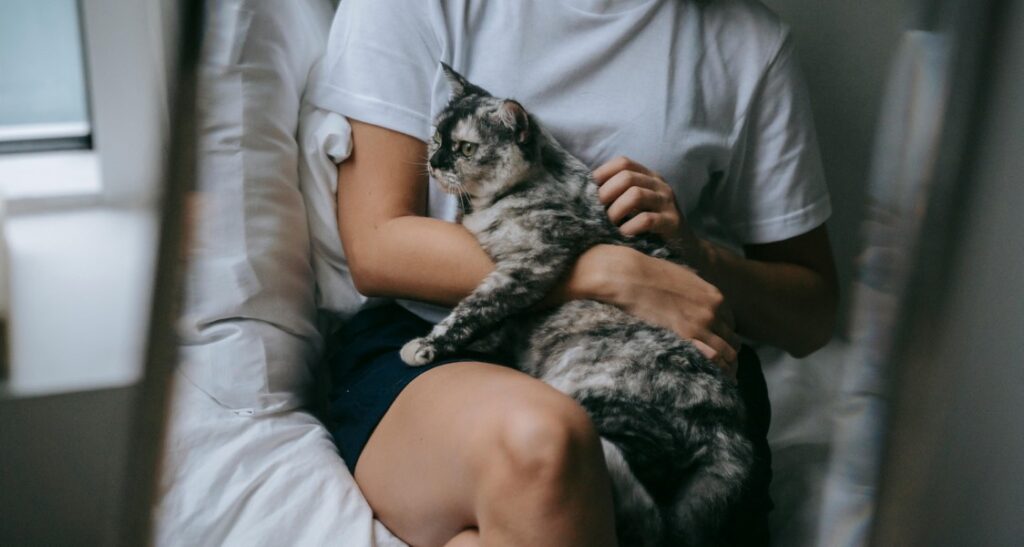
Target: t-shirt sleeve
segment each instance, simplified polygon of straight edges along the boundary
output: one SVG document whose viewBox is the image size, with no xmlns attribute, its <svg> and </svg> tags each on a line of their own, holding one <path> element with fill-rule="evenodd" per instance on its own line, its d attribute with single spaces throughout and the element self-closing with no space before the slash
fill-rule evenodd
<svg viewBox="0 0 1024 547">
<path fill-rule="evenodd" d="M 789 34 L 784 32 L 778 50 L 768 66 L 736 135 L 730 168 L 712 201 L 713 213 L 718 223 L 735 242 L 742 244 L 768 243 L 784 240 L 807 232 L 823 224 L 831 214 L 830 198 L 824 177 L 817 140 L 808 97 Z"/>
<path fill-rule="evenodd" d="M 343 0 L 334 18 L 322 67 L 308 94 L 309 101 L 321 108 L 341 114 L 349 118 L 391 129 L 427 141 L 430 136 L 431 92 L 438 69 L 442 46 L 435 30 L 432 2 L 425 0 Z"/>
</svg>

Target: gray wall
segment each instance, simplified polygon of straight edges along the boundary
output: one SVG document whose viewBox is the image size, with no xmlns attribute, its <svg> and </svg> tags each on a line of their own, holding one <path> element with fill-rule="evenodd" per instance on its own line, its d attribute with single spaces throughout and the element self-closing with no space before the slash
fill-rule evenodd
<svg viewBox="0 0 1024 547">
<path fill-rule="evenodd" d="M 116 545 L 125 467 L 129 457 L 129 412 L 135 392 L 132 388 L 111 389 L 22 399 L 0 398 L 0 545 L 14 546 L 44 545 L 49 546 Z"/>
<path fill-rule="evenodd" d="M 829 227 L 840 275 L 841 287 L 847 289 L 854 270 L 854 258 L 859 248 L 859 226 L 862 216 L 875 129 L 890 62 L 901 31 L 905 26 L 909 0 L 877 0 L 861 1 L 839 0 L 765 0 L 766 4 L 776 11 L 792 27 L 798 54 L 808 84 L 834 211 Z M 850 294 L 843 290 L 840 329 L 845 326 Z"/>
<path fill-rule="evenodd" d="M 952 226 L 952 235 L 931 232 L 935 249 L 925 255 L 929 262 L 919 266 L 918 287 L 925 287 L 910 303 L 896 355 L 900 369 L 889 439 L 874 545 L 979 546 L 1021 546 L 1024 535 L 1024 481 L 1020 478 L 1024 452 L 1024 297 L 1021 286 L 1024 273 L 1024 231 L 1020 227 L 1024 206 L 1024 100 L 1024 2 L 1003 2 L 1003 16 L 995 18 L 1001 29 L 994 33 L 997 51 L 991 58 L 992 79 L 977 100 L 982 109 L 979 129 L 967 134 L 966 170 L 954 172 L 957 187 L 943 226 Z"/>
</svg>

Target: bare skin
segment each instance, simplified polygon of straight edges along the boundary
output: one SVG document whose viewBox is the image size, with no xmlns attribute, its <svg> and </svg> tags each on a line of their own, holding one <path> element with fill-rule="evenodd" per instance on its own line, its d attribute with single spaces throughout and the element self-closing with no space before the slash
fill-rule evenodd
<svg viewBox="0 0 1024 547">
<path fill-rule="evenodd" d="M 615 545 L 609 486 L 599 445 L 586 417 L 575 402 L 538 381 L 511 370 L 476 362 L 439 367 L 415 379 L 401 394 L 373 434 L 356 467 L 356 479 L 379 519 L 401 538 L 414 545 Z M 620 247 L 598 246 L 583 254 L 562 285 L 550 297 L 554 302 L 584 297 L 607 302 L 694 341 L 703 352 L 734 376 L 738 332 L 801 356 L 826 343 L 834 322 L 836 293 L 830 246 L 823 227 L 780 243 L 747 246 L 744 258 L 695 238 L 673 204 L 630 188 L 637 185 L 664 193 L 667 183 L 642 166 L 620 157 L 597 169 L 596 180 L 623 189 L 608 199 L 610 217 L 628 232 L 665 231 L 690 253 L 700 273 Z M 425 143 L 399 133 L 353 120 L 354 155 L 339 167 L 338 209 L 340 233 L 357 288 L 365 295 L 409 298 L 453 305 L 471 292 L 494 266 L 470 233 L 458 225 L 426 217 Z"/>
<path fill-rule="evenodd" d="M 613 158 L 595 170 L 594 177 L 599 186 L 599 198 L 608 208 L 609 218 L 626 234 L 654 233 L 681 250 L 700 275 L 724 294 L 729 305 L 724 311 L 735 312 L 735 321 L 725 320 L 747 337 L 783 348 L 798 357 L 805 356 L 828 342 L 834 327 L 838 292 L 834 262 L 826 228 L 822 226 L 794 238 L 774 243 L 744 246 L 745 258 L 713 243 L 698 239 L 679 210 L 672 188 L 660 175 L 625 157 Z M 727 330 L 711 329 L 734 348 L 739 341 Z M 734 361 L 734 354 L 711 338 L 706 341 L 700 341 L 726 353 L 726 361 Z M 656 309 L 656 307 L 632 306 L 637 308 Z"/>
<path fill-rule="evenodd" d="M 466 529 L 446 544 L 445 547 L 475 547 L 480 545 L 479 531 L 475 529 Z"/>
<path fill-rule="evenodd" d="M 472 533 L 460 536 L 455 545 L 487 545 L 500 546 L 553 545 L 609 546 L 615 544 L 609 481 L 598 437 L 584 411 L 572 400 L 552 388 L 518 372 L 502 366 L 477 363 L 456 363 L 434 369 L 419 377 L 401 393 L 372 436 L 357 464 L 355 477 L 379 519 L 404 540 L 415 546 L 444 545 L 470 528 Z"/>
</svg>

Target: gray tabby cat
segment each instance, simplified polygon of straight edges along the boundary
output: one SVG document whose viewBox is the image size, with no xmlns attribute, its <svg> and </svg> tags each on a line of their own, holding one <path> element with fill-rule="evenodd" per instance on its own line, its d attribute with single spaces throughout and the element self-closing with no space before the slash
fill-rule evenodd
<svg viewBox="0 0 1024 547">
<path fill-rule="evenodd" d="M 437 130 L 429 147 L 429 171 L 446 191 L 462 197 L 463 225 L 473 233 L 496 264 L 495 270 L 425 337 L 412 340 L 401 349 L 401 357 L 408 365 L 426 365 L 437 357 L 467 348 L 491 350 L 506 346 L 516 355 L 518 367 L 574 398 L 586 409 L 600 434 L 613 485 L 619 541 L 624 546 L 707 545 L 713 542 L 725 517 L 737 502 L 752 460 L 752 447 L 743 433 L 743 407 L 736 387 L 689 343 L 668 330 L 645 323 L 612 306 L 592 301 L 573 301 L 548 311 L 533 310 L 586 249 L 601 243 L 628 245 L 658 257 L 673 258 L 669 250 L 653 238 L 623 236 L 607 217 L 588 168 L 560 146 L 518 102 L 496 98 L 443 65 L 455 93 L 436 121 Z"/>
</svg>

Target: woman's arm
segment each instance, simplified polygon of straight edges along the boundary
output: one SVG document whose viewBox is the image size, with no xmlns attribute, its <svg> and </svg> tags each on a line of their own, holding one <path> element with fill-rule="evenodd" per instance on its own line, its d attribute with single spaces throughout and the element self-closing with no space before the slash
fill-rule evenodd
<svg viewBox="0 0 1024 547">
<path fill-rule="evenodd" d="M 696 237 L 679 211 L 671 188 L 660 176 L 628 158 L 620 157 L 606 163 L 594 171 L 600 198 L 608 207 L 609 218 L 625 233 L 633 235 L 646 232 L 655 233 L 677 248 L 699 272 L 702 277 L 721 290 L 734 315 L 736 331 L 750 338 L 779 347 L 798 357 L 804 356 L 823 346 L 830 339 L 835 322 L 838 294 L 835 268 L 826 229 L 820 226 L 804 234 L 780 242 L 745 246 L 745 257 Z M 648 270 L 645 274 L 626 276 L 626 280 L 655 275 L 672 276 L 664 265 L 658 275 L 652 271 L 659 266 L 642 263 L 633 267 Z M 612 295 L 612 300 L 632 301 L 636 297 Z"/>
<path fill-rule="evenodd" d="M 353 153 L 339 168 L 338 201 L 338 218 L 340 234 L 356 288 L 364 295 L 418 299 L 452 306 L 469 293 L 493 268 L 493 264 L 471 234 L 459 225 L 425 217 L 427 188 L 425 144 L 410 136 L 352 120 Z"/>
<path fill-rule="evenodd" d="M 734 312 L 738 332 L 753 339 L 766 342 L 784 349 L 795 357 L 803 357 L 822 347 L 830 340 L 835 326 L 838 301 L 838 284 L 827 229 L 822 225 L 804 234 L 780 242 L 745 246 L 745 258 L 707 241 L 701 241 L 704 277 L 722 290 Z"/>
<path fill-rule="evenodd" d="M 493 268 L 493 263 L 472 235 L 460 225 L 424 217 L 427 178 L 425 171 L 426 145 L 413 137 L 353 120 L 353 155 L 339 167 L 338 216 L 340 234 L 357 289 L 364 295 L 407 298 L 453 305 L 470 293 Z M 670 328 L 686 339 L 692 339 L 706 355 L 723 363 L 735 360 L 734 337 L 724 310 L 721 292 L 688 270 L 644 255 L 625 247 L 599 246 L 584 253 L 552 297 L 557 300 L 588 298 L 614 303 L 647 320 Z"/>
</svg>

